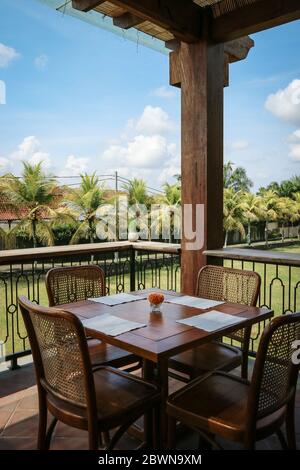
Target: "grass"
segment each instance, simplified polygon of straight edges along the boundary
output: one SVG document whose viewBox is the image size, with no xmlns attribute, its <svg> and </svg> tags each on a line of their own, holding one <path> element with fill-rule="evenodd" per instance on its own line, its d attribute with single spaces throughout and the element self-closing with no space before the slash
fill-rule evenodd
<svg viewBox="0 0 300 470">
<path fill-rule="evenodd" d="M 20 275 L 15 278 L 12 286 L 8 275 L 4 280 L 3 271 L 0 280 L 0 341 L 5 341 L 6 354 L 23 350 L 29 347 L 26 339 L 26 334 L 20 314 L 16 310 L 16 300 L 19 295 L 24 295 L 44 305 L 48 304 L 43 274 L 33 280 L 32 272 L 27 273 L 27 277 Z M 260 263 L 244 262 L 234 261 L 233 267 L 254 270 L 260 274 L 262 279 L 262 286 L 259 304 L 273 309 L 276 315 L 300 310 L 300 268 L 291 268 L 284 266 L 264 265 Z M 175 288 L 175 273 L 171 273 L 166 267 L 156 271 L 146 269 L 136 283 L 136 288 L 158 286 L 164 289 Z M 130 281 L 129 274 L 125 274 L 123 278 L 114 276 L 108 279 L 109 292 L 113 293 L 123 290 L 128 292 L 130 288 Z M 300 253 L 300 244 L 290 247 L 272 250 L 290 253 Z M 253 347 L 256 348 L 262 327 L 253 328 Z M 176 272 L 177 289 L 178 291 L 180 273 Z M 231 266 L 231 261 L 225 261 L 224 265 Z M 6 310 L 6 303 L 10 306 Z"/>
</svg>

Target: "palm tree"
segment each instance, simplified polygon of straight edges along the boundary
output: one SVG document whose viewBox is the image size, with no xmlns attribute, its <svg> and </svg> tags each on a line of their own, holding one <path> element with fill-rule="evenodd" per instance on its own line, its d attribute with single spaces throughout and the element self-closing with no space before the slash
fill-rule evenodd
<svg viewBox="0 0 300 470">
<path fill-rule="evenodd" d="M 90 243 L 94 243 L 97 237 L 96 233 L 97 217 L 97 211 L 101 204 L 105 201 L 104 196 L 104 189 L 99 184 L 99 179 L 95 173 L 92 175 L 82 174 L 81 177 L 80 187 L 70 192 L 67 199 L 65 201 L 65 205 L 73 216 L 79 220 L 79 225 L 71 239 L 70 244 L 75 244 L 82 238 L 89 238 Z"/>
<path fill-rule="evenodd" d="M 224 246 L 226 247 L 228 242 L 228 238 L 229 232 L 234 231 L 238 231 L 244 238 L 245 234 L 245 231 L 243 223 L 244 222 L 244 218 L 243 214 L 244 210 L 243 199 L 243 192 L 239 191 L 236 191 L 232 188 L 224 188 L 224 209 L 223 224 L 225 232 L 225 241 Z"/>
<path fill-rule="evenodd" d="M 153 210 L 151 214 L 152 218 L 151 225 L 151 229 L 156 233 L 161 233 L 163 227 L 170 226 L 170 232 L 169 237 L 172 244 L 180 236 L 179 231 L 180 220 L 176 220 L 176 215 L 181 204 L 181 189 L 179 184 L 173 184 L 165 183 L 163 186 L 164 194 L 156 196 L 155 200 L 159 205 L 158 210 Z"/>
<path fill-rule="evenodd" d="M 134 178 L 127 183 L 123 185 L 123 190 L 124 188 L 128 195 L 129 212 L 128 223 L 129 232 L 140 232 L 144 233 L 144 236 L 149 238 L 150 234 L 148 223 L 148 216 L 143 209 L 146 207 L 148 210 L 151 200 L 150 196 L 148 194 L 146 182 L 142 179 Z"/>
<path fill-rule="evenodd" d="M 242 191 L 249 192 L 251 187 L 253 186 L 253 182 L 251 180 L 248 176 L 245 169 L 242 167 L 237 167 L 235 168 L 233 163 L 230 161 L 224 165 L 224 170 L 223 168 L 224 176 L 224 188 L 231 188 L 237 191 Z"/>
<path fill-rule="evenodd" d="M 247 234 L 247 240 L 249 247 L 251 244 L 251 224 L 260 220 L 263 216 L 265 212 L 263 198 L 260 196 L 255 195 L 249 192 L 247 192 L 242 195 L 242 203 L 243 217 L 246 219 L 248 227 Z"/>
<path fill-rule="evenodd" d="M 49 245 L 54 245 L 54 239 L 51 224 L 44 219 L 50 219 L 54 220 L 58 217 L 62 218 L 64 216 L 63 212 L 52 208 L 57 198 L 56 190 L 57 186 L 55 179 L 51 176 L 47 176 L 42 169 L 42 162 L 35 165 L 23 162 L 23 171 L 21 179 L 11 174 L 7 174 L 0 178 L 0 190 L 3 194 L 7 202 L 8 207 L 18 214 L 21 220 L 8 234 L 9 239 L 14 237 L 18 231 L 22 230 L 33 242 L 34 249 L 39 242 Z"/>
<path fill-rule="evenodd" d="M 270 222 L 276 221 L 280 219 L 281 213 L 281 206 L 278 195 L 274 190 L 270 190 L 262 188 L 259 191 L 259 195 L 263 198 L 264 204 L 264 213 L 263 217 L 265 221 L 265 241 L 267 247 L 268 245 L 268 226 Z"/>
<path fill-rule="evenodd" d="M 142 179 L 134 178 L 127 183 L 123 185 L 123 189 L 127 190 L 128 196 L 128 203 L 131 205 L 140 205 L 142 204 L 147 205 L 149 202 L 149 197 L 148 195 L 146 182 Z"/>
<path fill-rule="evenodd" d="M 295 202 L 296 215 L 297 214 L 298 214 L 298 218 L 297 219 L 299 222 L 300 218 L 300 192 L 297 192 L 293 194 L 293 198 Z M 300 239 L 300 223 L 298 226 L 298 239 Z"/>
<path fill-rule="evenodd" d="M 285 237 L 284 230 L 285 225 L 288 225 L 288 238 L 289 236 L 289 227 L 290 223 L 294 223 L 299 220 L 299 216 L 298 205 L 296 201 L 288 197 L 282 197 L 278 199 L 278 207 L 280 212 L 279 217 L 282 223 L 282 240 L 283 242 Z"/>
</svg>

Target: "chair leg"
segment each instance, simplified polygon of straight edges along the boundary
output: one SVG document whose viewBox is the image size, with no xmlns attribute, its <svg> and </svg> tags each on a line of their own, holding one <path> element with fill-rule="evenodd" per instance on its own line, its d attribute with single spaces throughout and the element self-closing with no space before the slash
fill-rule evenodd
<svg viewBox="0 0 300 470">
<path fill-rule="evenodd" d="M 99 432 L 94 430 L 89 430 L 88 435 L 89 446 L 89 450 L 98 450 L 99 440 Z"/>
<path fill-rule="evenodd" d="M 241 374 L 241 378 L 247 380 L 248 378 L 248 351 L 243 351 L 242 356 Z"/>
<path fill-rule="evenodd" d="M 58 421 L 57 418 L 53 418 L 51 423 L 49 427 L 46 435 L 45 444 L 45 450 L 49 450 L 52 436 L 54 430 Z"/>
<path fill-rule="evenodd" d="M 175 450 L 176 446 L 176 419 L 173 419 L 175 418 L 169 416 L 168 419 L 168 434 L 167 449 L 172 450 L 172 449 Z"/>
<path fill-rule="evenodd" d="M 296 450 L 297 446 L 296 443 L 295 422 L 295 417 L 294 400 L 291 400 L 288 405 L 287 408 L 286 424 L 287 444 L 289 449 L 292 450 Z"/>
<path fill-rule="evenodd" d="M 159 416 L 160 410 L 159 406 L 155 406 L 153 409 L 152 413 L 153 425 L 153 449 L 159 449 L 161 440 L 160 429 L 159 420 Z"/>
<path fill-rule="evenodd" d="M 110 442 L 110 435 L 109 431 L 105 431 L 104 433 L 103 431 L 103 435 L 105 446 L 108 446 Z"/>
<path fill-rule="evenodd" d="M 39 419 L 38 432 L 37 449 L 40 450 L 46 450 L 47 446 L 47 441 L 46 443 L 47 437 L 47 408 L 46 401 L 44 395 L 40 395 L 39 398 Z"/>
<path fill-rule="evenodd" d="M 144 438 L 146 445 L 147 448 L 149 449 L 153 449 L 153 414 L 152 409 L 146 413 L 144 419 L 144 432 L 145 436 Z"/>
<path fill-rule="evenodd" d="M 285 438 L 283 433 L 281 429 L 278 429 L 276 432 L 277 436 L 279 440 L 283 450 L 287 450 L 288 448 L 288 446 Z"/>
</svg>

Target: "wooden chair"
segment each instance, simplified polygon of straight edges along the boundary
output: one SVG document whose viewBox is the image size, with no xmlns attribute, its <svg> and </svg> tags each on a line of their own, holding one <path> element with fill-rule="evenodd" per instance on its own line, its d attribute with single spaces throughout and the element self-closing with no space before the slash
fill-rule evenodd
<svg viewBox="0 0 300 470">
<path fill-rule="evenodd" d="M 24 297 L 19 297 L 19 303 L 24 321 L 28 334 L 33 356 L 36 373 L 39 402 L 39 416 L 38 449 L 49 449 L 52 432 L 58 420 L 70 426 L 88 431 L 89 449 L 97 449 L 101 433 L 106 433 L 113 429 L 118 428 L 107 448 L 112 449 L 129 426 L 142 416 L 147 414 L 149 427 L 147 436 L 147 442 L 150 447 L 154 446 L 152 439 L 154 435 L 153 431 L 150 427 L 159 405 L 160 395 L 155 386 L 123 371 L 109 367 L 92 368 L 84 329 L 79 319 L 71 313 L 54 308 L 42 307 L 32 303 Z M 54 418 L 47 432 L 47 409 Z"/>
<path fill-rule="evenodd" d="M 180 380 L 187 382 L 212 370 L 230 371 L 241 365 L 241 374 L 243 378 L 247 378 L 248 374 L 248 356 L 251 331 L 251 327 L 238 330 L 230 335 L 230 338 L 242 344 L 240 349 L 219 341 L 215 341 L 177 355 L 171 358 L 169 364 L 170 368 L 180 373 L 180 375 L 170 372 L 170 375 Z M 219 266 L 212 266 L 208 265 L 201 269 L 198 276 L 196 295 L 203 298 L 224 301 L 252 306 L 256 305 L 260 287 L 261 280 L 259 275 L 254 272 L 228 268 Z"/>
<path fill-rule="evenodd" d="M 218 448 L 213 436 L 221 436 L 226 439 L 241 443 L 248 449 L 254 449 L 256 441 L 263 439 L 276 432 L 284 448 L 296 449 L 294 414 L 296 388 L 300 364 L 295 359 L 295 341 L 300 339 L 300 313 L 276 317 L 264 330 L 259 346 L 251 383 L 238 377 L 220 372 L 214 372 L 192 382 L 176 393 L 170 396 L 167 405 L 167 412 L 169 416 L 169 447 L 173 448 L 175 435 L 174 431 L 177 420 L 199 431 L 202 437 Z M 283 423 L 286 422 L 287 444 L 281 429 Z"/>
<path fill-rule="evenodd" d="M 49 303 L 50 306 L 57 306 L 88 299 L 105 295 L 105 276 L 103 271 L 99 266 L 93 265 L 87 265 L 85 266 L 79 266 L 55 268 L 49 270 L 46 276 L 46 285 Z M 100 365 L 109 365 L 115 367 L 126 367 L 126 371 L 132 371 L 141 367 L 140 358 L 128 352 L 114 346 L 109 345 L 96 339 L 88 338 L 88 345 L 93 367 Z"/>
</svg>

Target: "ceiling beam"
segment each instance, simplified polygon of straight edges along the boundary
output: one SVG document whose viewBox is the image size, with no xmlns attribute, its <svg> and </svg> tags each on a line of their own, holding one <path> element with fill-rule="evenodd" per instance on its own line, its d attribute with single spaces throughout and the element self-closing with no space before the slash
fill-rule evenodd
<svg viewBox="0 0 300 470">
<path fill-rule="evenodd" d="M 239 61 L 246 59 L 249 53 L 250 49 L 254 47 L 255 43 L 254 42 L 250 37 L 246 36 L 246 37 L 230 41 L 224 44 L 224 52 L 227 54 L 229 59 L 229 63 L 231 63 Z"/>
<path fill-rule="evenodd" d="M 184 42 L 196 42 L 201 39 L 202 29 L 203 13 L 199 7 L 191 1 L 173 0 L 110 0 L 110 2 L 125 9 L 128 12 L 144 21 L 149 21 L 173 33 L 176 38 Z M 95 0 L 72 0 L 73 8 L 83 11 L 89 11 L 102 2 Z"/>
<path fill-rule="evenodd" d="M 72 0 L 72 7 L 77 10 L 85 12 L 87 12 L 100 5 L 106 1 L 107 0 Z"/>
<path fill-rule="evenodd" d="M 125 13 L 117 17 L 113 17 L 113 23 L 114 25 L 126 30 L 130 28 L 134 27 L 144 22 L 144 20 L 128 12 Z"/>
<path fill-rule="evenodd" d="M 211 25 L 211 37 L 218 42 L 224 42 L 232 40 L 270 28 L 284 24 L 295 20 L 300 19 L 300 0 L 261 0 L 256 3 L 251 4 L 237 9 L 212 20 Z"/>
<path fill-rule="evenodd" d="M 224 44 L 224 87 L 227 87 L 229 84 L 229 64 L 246 59 L 248 55 L 250 50 L 255 44 L 253 40 L 249 37 L 245 37 L 237 40 L 231 41 Z M 173 40 L 166 43 L 166 47 L 174 51 L 170 53 L 170 85 L 180 88 L 182 80 L 182 69 L 180 63 L 180 42 Z"/>
</svg>

